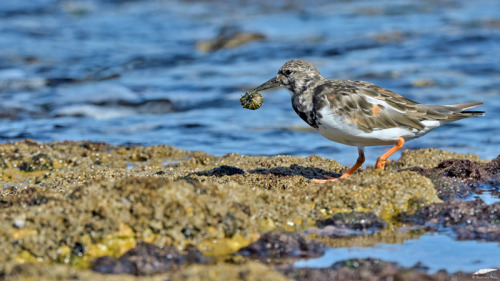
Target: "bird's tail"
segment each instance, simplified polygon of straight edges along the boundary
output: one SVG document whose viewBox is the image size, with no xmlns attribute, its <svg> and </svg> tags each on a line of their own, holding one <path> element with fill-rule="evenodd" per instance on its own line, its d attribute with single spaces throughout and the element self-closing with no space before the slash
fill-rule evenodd
<svg viewBox="0 0 500 281">
<path fill-rule="evenodd" d="M 457 109 L 457 113 L 465 115 L 464 117 L 469 117 L 484 116 L 485 111 L 470 111 L 466 109 L 468 109 L 476 107 L 481 105 L 485 103 L 482 102 L 475 102 L 471 103 L 467 103 L 451 105 L 448 105 L 448 107 L 452 108 Z"/>
</svg>

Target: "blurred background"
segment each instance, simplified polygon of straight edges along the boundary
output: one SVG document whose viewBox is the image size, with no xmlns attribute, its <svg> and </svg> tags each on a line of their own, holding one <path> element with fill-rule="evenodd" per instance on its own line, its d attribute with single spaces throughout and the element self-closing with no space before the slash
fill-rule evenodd
<svg viewBox="0 0 500 281">
<path fill-rule="evenodd" d="M 290 59 L 299 58 L 311 61 L 325 77 L 369 81 L 422 103 L 445 104 L 484 101 L 485 117 L 464 120 L 439 128 L 422 138 L 407 143 L 406 148 L 435 147 L 463 153 L 470 152 L 491 160 L 498 155 L 500 140 L 500 7 L 498 0 L 456 1 L 449 0 L 393 1 L 348 0 L 344 1 L 266 0 L 203 1 L 159 0 L 18 0 L 0 2 L 0 140 L 4 142 L 27 138 L 41 141 L 76 140 L 104 141 L 114 144 L 165 144 L 191 150 L 202 150 L 213 154 L 240 153 L 251 155 L 269 155 L 282 154 L 303 155 L 318 154 L 351 166 L 357 156 L 356 148 L 334 143 L 311 131 L 292 109 L 288 92 L 283 89 L 263 92 L 264 104 L 259 110 L 251 111 L 242 108 L 239 101 L 241 95 L 275 75 L 282 64 Z M 376 147 L 367 150 L 368 161 L 372 161 L 388 148 Z"/>
</svg>

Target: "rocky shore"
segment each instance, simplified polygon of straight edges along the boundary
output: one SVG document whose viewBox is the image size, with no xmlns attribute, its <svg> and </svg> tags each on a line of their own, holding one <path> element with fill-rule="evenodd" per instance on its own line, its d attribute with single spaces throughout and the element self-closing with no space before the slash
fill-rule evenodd
<svg viewBox="0 0 500 281">
<path fill-rule="evenodd" d="M 0 278 L 8 280 L 67 280 L 71 279 L 132 280 L 377 280 L 391 276 L 396 280 L 465 280 L 472 278 L 470 273 L 448 274 L 442 271 L 431 275 L 418 268 L 405 268 L 394 263 L 373 259 L 347 260 L 322 269 L 297 269 L 292 262 L 298 258 L 321 256 L 326 246 L 344 247 L 355 243 L 360 236 L 373 238 L 373 243 L 393 239 L 404 239 L 420 232 L 448 229 L 461 239 L 476 239 L 500 241 L 500 203 L 487 205 L 480 200 L 464 202 L 456 200 L 478 191 L 485 185 L 497 186 L 500 181 L 500 157 L 489 162 L 471 154 L 466 155 L 433 149 L 405 151 L 399 160 L 391 162 L 384 171 L 375 171 L 370 167 L 362 170 L 349 179 L 324 185 L 311 184 L 308 179 L 326 176 L 338 176 L 348 168 L 334 161 L 316 156 L 304 157 L 283 156 L 257 157 L 234 154 L 218 157 L 201 152 L 184 151 L 168 146 L 113 146 L 105 143 L 83 142 L 66 142 L 44 143 L 27 140 L 14 143 L 0 144 L 0 249 Z M 411 226 L 419 231 L 395 231 L 402 226 Z M 498 195 L 498 188 L 491 191 Z"/>
</svg>

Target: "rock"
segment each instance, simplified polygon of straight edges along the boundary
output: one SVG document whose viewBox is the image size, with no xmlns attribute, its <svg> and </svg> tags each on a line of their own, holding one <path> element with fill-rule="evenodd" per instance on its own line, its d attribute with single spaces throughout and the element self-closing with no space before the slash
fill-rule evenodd
<svg viewBox="0 0 500 281">
<path fill-rule="evenodd" d="M 217 281 L 232 280 L 239 281 L 237 280 L 246 281 L 288 281 L 292 280 L 271 268 L 266 266 L 259 262 L 247 261 L 248 262 L 234 264 L 226 263 L 220 263 L 216 265 L 202 265 L 196 264 L 176 272 L 169 280 L 176 281 Z"/>
<path fill-rule="evenodd" d="M 347 213 L 338 213 L 326 219 L 322 220 L 319 220 L 315 223 L 319 226 L 324 226 L 329 225 L 340 226 L 349 228 L 357 230 L 367 230 L 372 228 L 376 228 L 380 229 L 384 227 L 386 223 L 376 215 L 372 213 L 352 212 Z"/>
<path fill-rule="evenodd" d="M 400 266 L 397 263 L 387 262 L 377 259 L 370 258 L 362 259 L 357 258 L 338 262 L 327 268 L 297 268 L 292 265 L 279 266 L 278 270 L 288 277 L 298 281 L 316 281 L 329 280 L 333 281 L 354 280 L 362 281 L 383 280 L 390 280 L 413 281 L 421 280 L 438 281 L 469 280 L 471 275 L 459 272 L 450 276 L 444 271 L 440 271 L 434 274 L 429 274 L 417 267 L 407 268 Z"/>
<path fill-rule="evenodd" d="M 56 281 L 91 280 L 124 281 L 163 281 L 167 280 L 176 281 L 223 281 L 227 280 L 242 281 L 290 281 L 290 279 L 270 267 L 266 266 L 261 263 L 252 261 L 247 261 L 235 264 L 229 263 L 205 264 L 193 264 L 189 266 L 183 267 L 174 272 L 159 273 L 154 275 L 144 276 L 138 276 L 125 274 L 113 275 L 104 275 L 100 273 L 89 270 L 75 270 L 66 265 L 56 264 L 28 263 L 20 264 L 10 267 L 3 271 L 0 264 L 0 275 L 7 276 L 6 280 L 18 281 L 33 280 Z"/>
<path fill-rule="evenodd" d="M 460 198 L 464 198 L 470 196 L 475 190 L 480 188 L 486 184 L 495 188 L 500 182 L 500 156 L 489 162 L 483 162 L 473 161 L 466 159 L 448 159 L 444 160 L 432 168 L 427 168 L 413 167 L 404 170 L 409 170 L 414 171 L 431 179 L 434 183 L 440 199 L 446 200 L 453 197 Z"/>
<path fill-rule="evenodd" d="M 259 33 L 249 33 L 240 31 L 233 27 L 224 27 L 220 30 L 219 34 L 215 39 L 202 41 L 197 42 L 196 47 L 199 51 L 206 52 L 212 52 L 217 51 L 223 49 L 229 49 L 234 48 L 238 46 L 246 44 L 253 41 L 266 39 L 264 35 Z"/>
<path fill-rule="evenodd" d="M 102 273 L 113 274 L 119 274 L 124 273 L 136 275 L 136 276 L 157 274 L 177 268 L 188 260 L 191 262 L 203 263 L 209 260 L 201 254 L 196 248 L 192 247 L 189 248 L 189 253 L 186 255 L 179 253 L 174 246 L 160 247 L 153 244 L 143 242 L 139 242 L 135 248 L 131 249 L 117 259 L 107 256 L 97 258 L 92 266 L 92 270 Z"/>
<path fill-rule="evenodd" d="M 243 107 L 244 108 L 252 110 L 255 110 L 261 107 L 263 103 L 263 98 L 259 92 L 257 91 L 249 91 L 251 92 L 247 92 L 240 98 L 240 102 Z"/>
<path fill-rule="evenodd" d="M 415 80 L 411 82 L 411 86 L 416 87 L 430 87 L 435 85 L 436 84 L 434 80 L 426 78 L 421 79 Z"/>
<path fill-rule="evenodd" d="M 262 259 L 275 259 L 291 257 L 316 257 L 322 255 L 325 250 L 325 243 L 319 242 L 305 238 L 300 233 L 281 231 L 272 231 L 262 235 L 258 241 L 254 242 L 238 251 L 237 254 L 254 257 Z"/>
<path fill-rule="evenodd" d="M 25 219 L 23 218 L 18 218 L 13 221 L 13 226 L 16 228 L 21 229 L 25 227 L 26 223 Z"/>
<path fill-rule="evenodd" d="M 458 201 L 450 201 L 443 203 L 434 204 L 422 208 L 413 214 L 402 214 L 401 221 L 419 225 L 424 225 L 430 230 L 437 231 L 443 228 L 451 228 L 457 235 L 458 239 L 478 239 L 492 241 L 500 241 L 500 202 L 489 205 L 485 204 L 481 199 L 474 201 L 468 201 L 464 202 Z"/>
<path fill-rule="evenodd" d="M 0 276 L 20 276 L 37 276 L 31 279 L 56 280 L 63 275 L 67 278 L 94 279 L 97 273 L 87 270 L 94 260 L 101 258 L 95 266 L 107 272 L 132 272 L 131 267 L 139 267 L 131 274 L 151 274 L 147 278 L 162 280 L 186 276 L 195 280 L 205 269 L 220 277 L 258 278 L 258 274 L 266 272 L 277 278 L 287 278 L 269 268 L 257 265 L 201 265 L 208 256 L 221 256 L 236 262 L 247 260 L 232 254 L 242 248 L 249 257 L 286 260 L 300 257 L 321 255 L 324 245 L 299 234 L 332 216 L 331 225 L 323 227 L 360 232 L 383 225 L 375 216 L 387 221 L 395 221 L 401 213 L 410 214 L 424 206 L 440 202 L 432 181 L 421 173 L 448 159 L 425 150 L 408 153 L 404 159 L 391 163 L 385 171 L 375 171 L 370 168 L 360 170 L 349 179 L 324 185 L 313 184 L 308 179 L 343 174 L 348 168 L 332 160 L 316 156 L 298 157 L 284 155 L 271 157 L 230 154 L 218 157 L 202 152 L 183 151 L 169 146 L 115 146 L 100 142 L 59 142 L 47 143 L 25 140 L 17 142 L 0 144 L 0 182 L 4 188 L 0 189 L 0 270 Z M 443 165 L 438 170 L 447 170 L 447 177 L 457 181 L 495 178 L 498 174 L 498 161 L 487 162 L 461 154 L 462 158 L 479 163 L 478 170 L 467 164 L 464 171 L 454 163 Z M 187 253 L 179 253 L 169 260 L 161 256 L 165 248 L 172 246 L 186 249 Z M 491 236 L 493 224 L 488 222 L 471 234 L 478 237 L 482 235 Z M 390 229 L 384 229 L 371 238 L 394 237 Z M 130 251 L 142 241 L 158 246 Z M 350 241 L 338 239 L 330 242 L 342 248 Z M 422 163 L 416 171 L 403 170 L 417 163 Z M 275 244 L 276 248 L 267 250 L 263 241 Z M 194 245 L 204 253 L 189 250 L 189 244 Z M 248 245 L 259 237 L 263 237 L 260 244 Z M 44 268 L 32 264 L 43 260 Z M 16 218 L 23 218 L 25 223 L 17 222 Z M 323 241 L 332 237 L 317 237 Z M 354 218 L 342 217 L 352 213 Z M 150 258 L 140 260 L 141 255 Z"/>
<path fill-rule="evenodd" d="M 471 154 L 463 154 L 451 152 L 434 148 L 425 148 L 427 149 L 409 150 L 404 150 L 401 155 L 401 158 L 392 164 L 395 168 L 404 169 L 408 168 L 419 167 L 425 169 L 434 168 L 440 163 L 446 160 L 451 159 L 464 159 L 472 161 L 484 163 L 489 162 L 482 159 L 481 160 L 479 156 Z"/>
<path fill-rule="evenodd" d="M 234 167 L 226 165 L 222 165 L 222 166 L 206 171 L 196 173 L 197 175 L 204 176 L 215 176 L 217 177 L 226 176 L 241 175 L 246 173 L 241 169 Z"/>
</svg>

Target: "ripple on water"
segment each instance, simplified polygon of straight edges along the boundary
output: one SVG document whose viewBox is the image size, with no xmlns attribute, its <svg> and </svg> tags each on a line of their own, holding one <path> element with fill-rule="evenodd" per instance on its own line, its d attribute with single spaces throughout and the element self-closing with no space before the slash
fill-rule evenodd
<svg viewBox="0 0 500 281">
<path fill-rule="evenodd" d="M 500 265 L 500 245 L 496 242 L 464 241 L 458 241 L 444 234 L 426 234 L 416 239 L 408 240 L 401 244 L 395 244 L 379 243 L 372 247 L 356 247 L 334 248 L 327 249 L 324 256 L 318 258 L 296 261 L 295 267 L 303 267 L 318 268 L 327 267 L 339 261 L 354 258 L 377 258 L 391 262 L 396 262 L 405 267 L 411 267 L 420 262 L 423 267 L 428 269 L 431 274 L 443 269 L 450 273 L 454 273 L 459 271 L 466 272 L 474 272 L 483 268 L 498 268 Z"/>
</svg>

